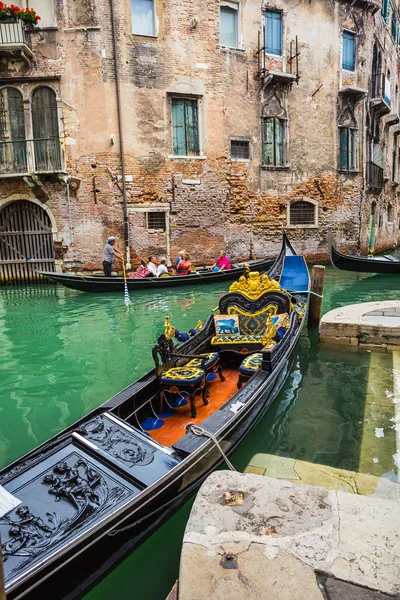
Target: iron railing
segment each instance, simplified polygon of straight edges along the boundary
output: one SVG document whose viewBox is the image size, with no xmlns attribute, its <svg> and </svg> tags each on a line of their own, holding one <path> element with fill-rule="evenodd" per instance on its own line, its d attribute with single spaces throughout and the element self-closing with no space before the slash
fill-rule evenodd
<svg viewBox="0 0 400 600">
<path fill-rule="evenodd" d="M 64 169 L 64 161 L 62 145 L 59 138 L 43 138 L 39 139 L 6 141 L 0 141 L 0 175 L 11 175 L 37 173 L 47 173 L 62 172 Z"/>
<path fill-rule="evenodd" d="M 10 47 L 15 47 L 21 45 L 27 45 L 30 49 L 30 43 L 29 38 L 27 34 L 25 26 L 21 20 L 16 20 L 14 21 L 0 21 L 0 49 Z"/>
<path fill-rule="evenodd" d="M 366 177 L 367 183 L 371 188 L 378 189 L 382 189 L 384 184 L 384 173 L 383 168 L 376 164 L 372 162 L 366 162 Z"/>
</svg>

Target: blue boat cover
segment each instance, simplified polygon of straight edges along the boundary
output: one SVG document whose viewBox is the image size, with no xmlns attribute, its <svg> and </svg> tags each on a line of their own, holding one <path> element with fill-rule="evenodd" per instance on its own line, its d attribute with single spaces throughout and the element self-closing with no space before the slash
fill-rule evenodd
<svg viewBox="0 0 400 600">
<path fill-rule="evenodd" d="M 290 291 L 307 291 L 309 288 L 309 273 L 303 256 L 298 256 L 286 256 L 284 260 L 284 267 L 281 275 L 280 282 L 281 287 Z"/>
</svg>

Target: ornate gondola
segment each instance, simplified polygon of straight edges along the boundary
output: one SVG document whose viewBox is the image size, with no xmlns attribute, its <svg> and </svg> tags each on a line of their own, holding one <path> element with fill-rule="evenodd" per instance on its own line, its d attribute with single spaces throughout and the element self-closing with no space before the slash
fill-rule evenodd
<svg viewBox="0 0 400 600">
<path fill-rule="evenodd" d="M 268 277 L 245 268 L 244 273 L 220 300 L 218 315 L 209 316 L 202 326 L 185 334 L 178 332 L 169 321 L 153 349 L 155 368 L 85 417 L 0 472 L 0 493 L 10 493 L 8 507 L 0 516 L 0 526 L 8 600 L 20 598 L 79 598 L 148 535 L 194 492 L 208 474 L 222 463 L 221 447 L 227 456 L 233 451 L 270 406 L 285 380 L 302 330 L 309 297 L 309 276 L 304 258 L 296 255 L 285 236 L 282 251 Z M 173 336 L 184 342 L 179 346 L 173 344 Z"/>
<path fill-rule="evenodd" d="M 400 261 L 394 257 L 389 255 L 371 256 L 348 255 L 340 253 L 332 244 L 331 249 L 331 262 L 337 269 L 365 273 L 375 273 L 400 274 Z"/>
<path fill-rule="evenodd" d="M 216 272 L 205 269 L 199 269 L 185 276 L 147 277 L 140 279 L 127 279 L 127 283 L 129 291 L 140 290 L 148 290 L 159 288 L 179 287 L 183 286 L 222 282 L 236 279 L 243 271 L 243 264 L 234 264 L 232 269 L 227 271 Z M 38 271 L 41 276 L 45 277 L 51 281 L 72 289 L 88 292 L 115 292 L 124 290 L 124 279 L 121 277 L 115 277 L 107 278 L 102 276 L 82 275 L 52 272 Z M 248 262 L 251 268 L 264 272 L 271 268 L 274 263 L 274 259 L 267 258 Z"/>
</svg>

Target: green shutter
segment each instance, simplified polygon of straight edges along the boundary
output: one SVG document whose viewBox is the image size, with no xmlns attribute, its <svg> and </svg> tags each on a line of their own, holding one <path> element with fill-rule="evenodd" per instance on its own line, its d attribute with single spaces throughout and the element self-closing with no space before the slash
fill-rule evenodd
<svg viewBox="0 0 400 600">
<path fill-rule="evenodd" d="M 343 127 L 339 129 L 340 154 L 339 164 L 341 170 L 349 170 L 349 158 L 348 129 Z"/>
<path fill-rule="evenodd" d="M 284 166 L 284 122 L 283 122 L 275 118 L 275 166 Z"/>
<path fill-rule="evenodd" d="M 263 161 L 265 165 L 271 165 L 271 166 L 275 164 L 274 157 L 274 118 L 264 118 L 263 145 Z"/>
<path fill-rule="evenodd" d="M 172 118 L 173 140 L 173 153 L 176 155 L 186 155 L 186 147 L 185 124 L 185 108 L 183 99 L 173 98 L 172 101 Z"/>
<path fill-rule="evenodd" d="M 185 113 L 186 135 L 186 151 L 187 155 L 199 155 L 199 145 L 198 122 L 198 117 L 197 100 L 185 100 Z"/>
</svg>

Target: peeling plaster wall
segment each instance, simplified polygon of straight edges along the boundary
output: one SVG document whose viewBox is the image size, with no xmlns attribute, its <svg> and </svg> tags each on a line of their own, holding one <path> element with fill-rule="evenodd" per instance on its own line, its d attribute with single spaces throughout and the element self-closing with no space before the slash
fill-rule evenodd
<svg viewBox="0 0 400 600">
<path fill-rule="evenodd" d="M 299 36 L 299 82 L 289 86 L 272 83 L 262 91 L 257 72 L 257 36 L 263 25 L 259 0 L 243 0 L 241 6 L 241 46 L 236 50 L 219 47 L 219 2 L 215 0 L 182 0 L 166 3 L 156 0 L 158 38 L 132 36 L 129 0 L 118 0 L 115 6 L 126 159 L 128 207 L 166 203 L 169 210 L 171 257 L 182 247 L 188 249 L 195 263 L 212 262 L 219 249 L 224 248 L 234 260 L 274 253 L 280 245 L 280 233 L 288 224 L 288 205 L 295 199 L 308 199 L 317 204 L 318 227 L 288 227 L 294 247 L 316 258 L 327 258 L 326 233 L 330 228 L 343 251 L 367 250 L 371 204 L 377 202 L 376 250 L 398 245 L 400 231 L 397 187 L 390 182 L 392 148 L 398 141 L 388 126 L 382 140 L 386 149 L 385 174 L 388 178 L 381 193 L 372 192 L 365 183 L 366 142 L 365 119 L 369 108 L 369 95 L 354 105 L 359 132 L 360 172 L 353 174 L 338 173 L 338 91 L 347 85 L 369 90 L 374 39 L 378 39 L 384 51 L 385 65 L 392 72 L 392 99 L 397 81 L 397 50 L 379 11 L 373 16 L 364 2 L 317 0 L 310 3 L 293 0 L 269 0 L 267 7 L 283 11 L 283 57 L 266 56 L 266 69 L 288 71 L 289 43 Z M 56 0 L 57 28 L 30 33 L 34 57 L 30 68 L 17 61 L 0 60 L 0 76 L 19 86 L 34 86 L 38 77 L 49 79 L 41 84 L 56 84 L 62 116 L 60 123 L 68 173 L 81 182 L 71 199 L 73 228 L 70 232 L 65 185 L 54 176 L 40 177 L 49 195 L 48 204 L 58 223 L 58 239 L 62 240 L 64 269 L 93 269 L 101 267 L 103 245 L 108 234 L 118 235 L 120 250 L 123 244 L 123 223 L 118 130 L 109 1 Z M 175 93 L 199 98 L 201 159 L 172 159 L 172 142 L 170 97 Z M 288 116 L 288 166 L 280 171 L 262 168 L 261 114 L 276 89 Z M 167 254 L 166 235 L 146 230 L 142 215 L 130 214 L 130 240 L 133 263 L 151 253 Z M 341 32 L 343 27 L 357 34 L 357 66 L 354 74 L 341 70 Z M 250 139 L 252 160 L 235 162 L 229 156 L 230 136 Z M 27 186 L 21 178 L 0 179 L 0 198 L 27 191 Z M 388 204 L 393 204 L 393 222 L 388 223 Z"/>
</svg>

